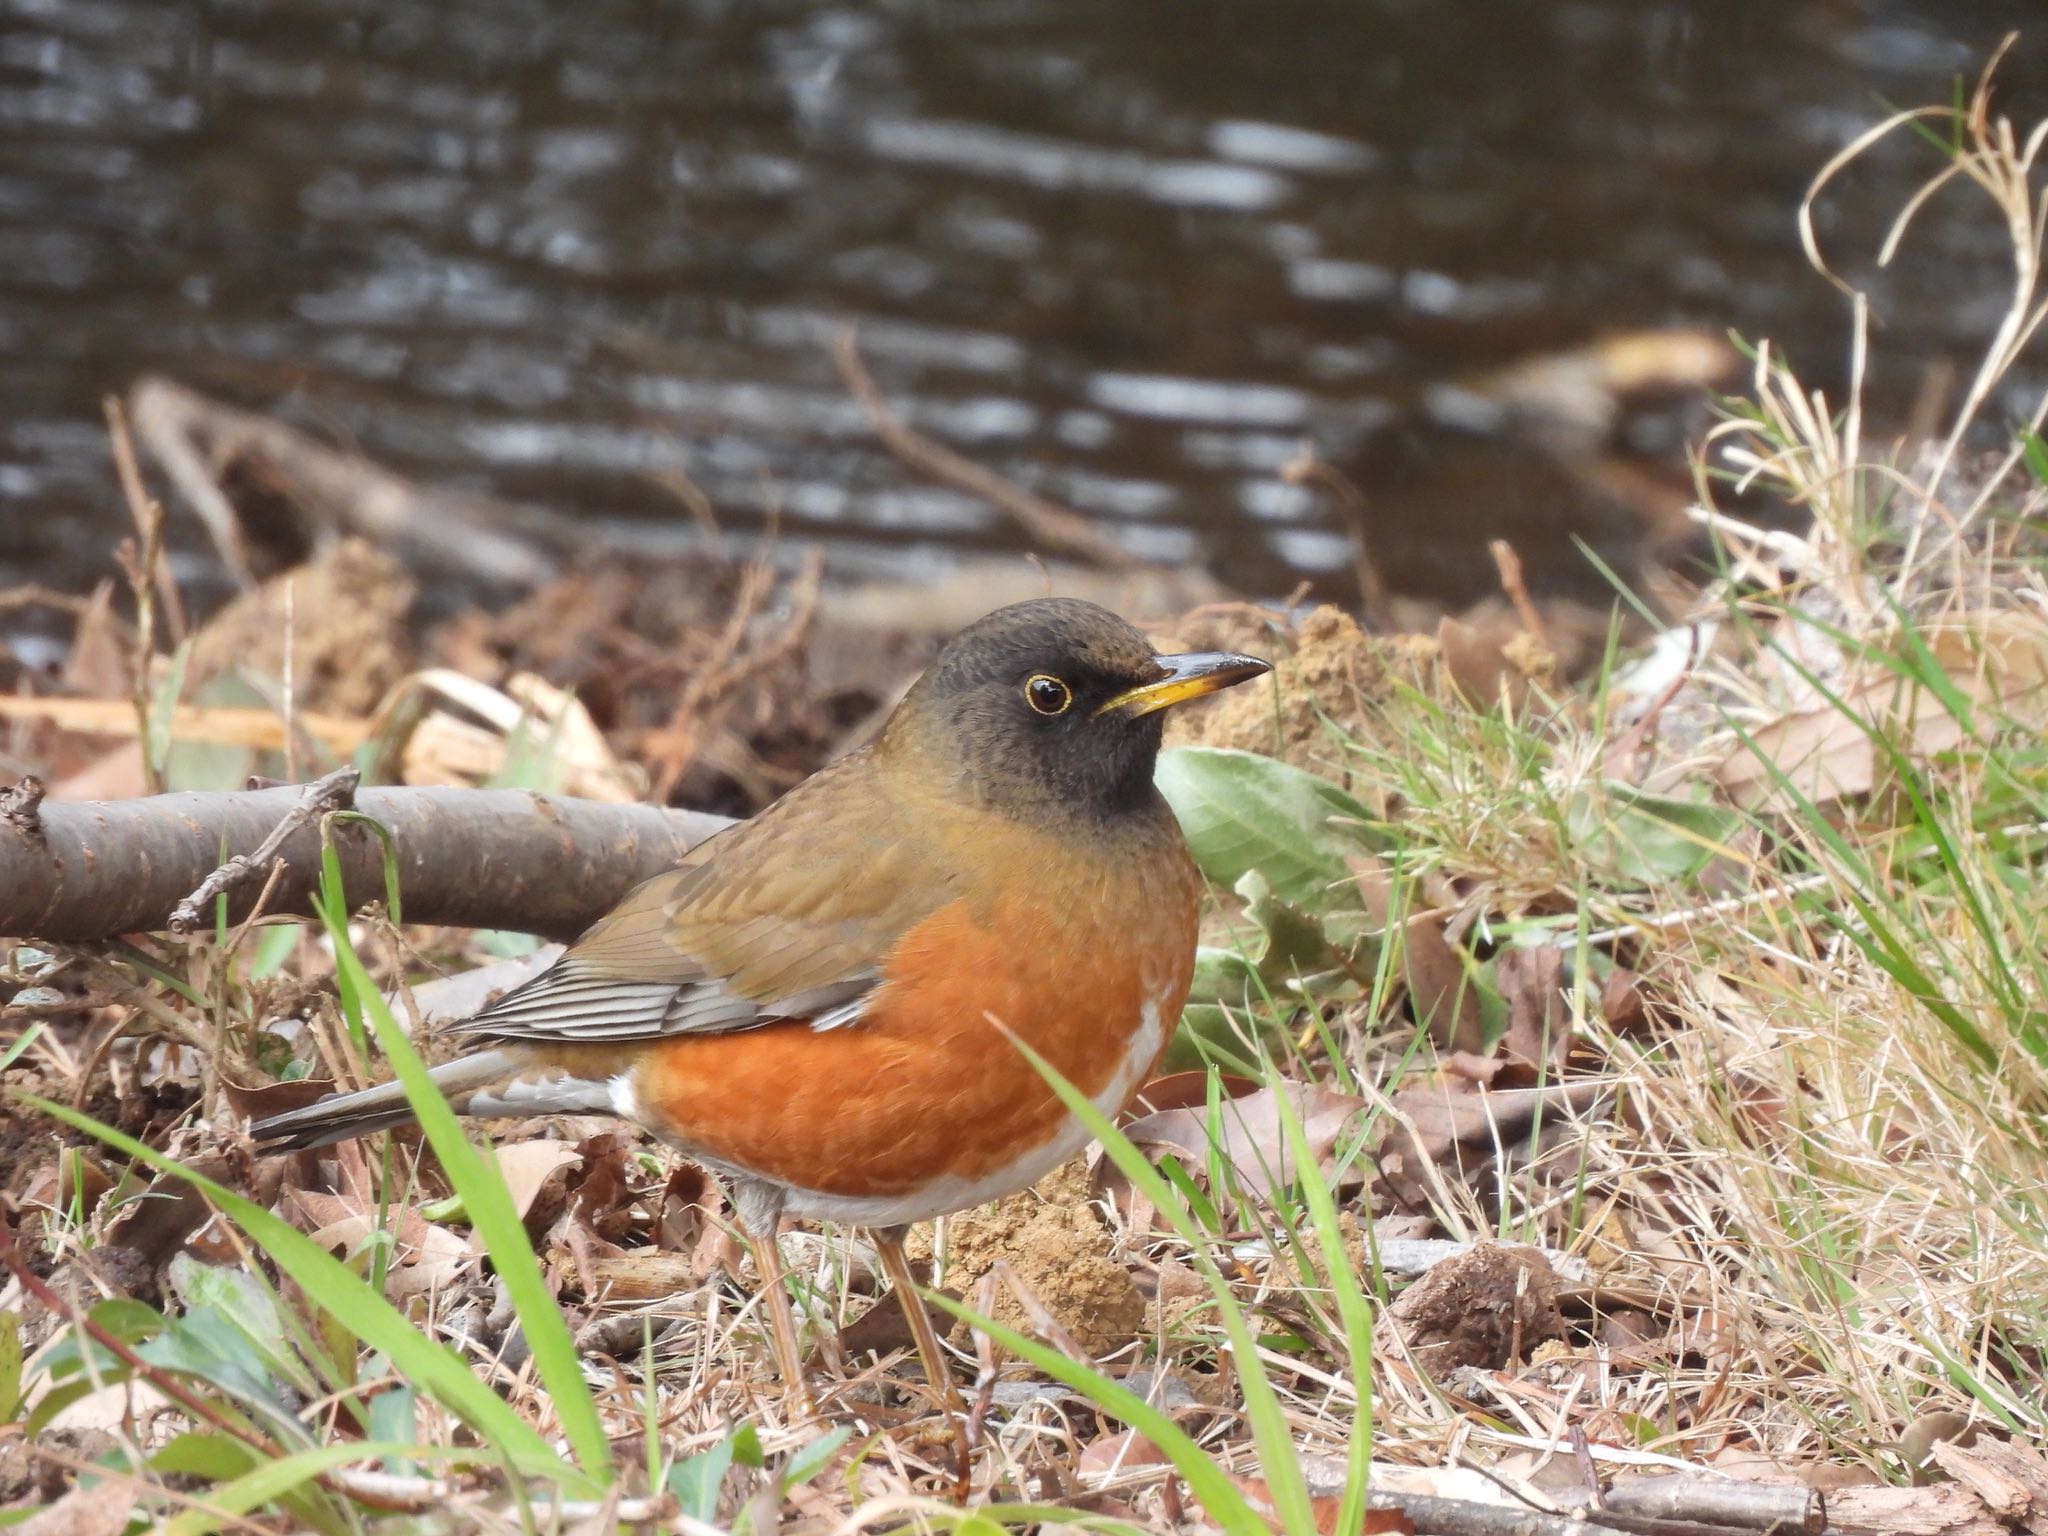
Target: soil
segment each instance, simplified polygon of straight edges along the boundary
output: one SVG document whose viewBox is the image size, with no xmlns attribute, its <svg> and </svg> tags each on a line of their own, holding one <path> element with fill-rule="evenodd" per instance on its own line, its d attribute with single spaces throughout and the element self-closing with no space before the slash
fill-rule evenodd
<svg viewBox="0 0 2048 1536">
<path fill-rule="evenodd" d="M 1199 745 L 1267 753 L 1306 768 L 1328 770 L 1333 753 L 1331 727 L 1348 734 L 1368 733 L 1370 705 L 1390 691 L 1395 674 L 1390 666 L 1392 643 L 1367 635 L 1349 615 L 1331 605 L 1317 608 L 1289 630 L 1234 604 L 1190 614 L 1168 637 L 1182 648 L 1239 650 L 1274 661 L 1274 686 L 1261 682 L 1226 692 L 1200 705 L 1171 712 L 1166 737 L 1169 745 Z"/>
<path fill-rule="evenodd" d="M 1558 1280 L 1545 1254 L 1534 1248 L 1485 1243 L 1437 1264 L 1399 1296 L 1380 1325 L 1380 1347 L 1404 1349 L 1411 1362 L 1438 1380 L 1463 1366 L 1496 1371 L 1530 1355 L 1539 1344 L 1562 1336 L 1566 1327 L 1558 1305 Z"/>
<path fill-rule="evenodd" d="M 1126 1267 L 1112 1256 L 1113 1238 L 1091 1201 L 1091 1176 L 1085 1161 L 1078 1159 L 1055 1171 L 1033 1188 L 982 1209 L 961 1213 L 948 1220 L 944 1286 L 974 1303 L 976 1284 L 998 1264 L 1004 1265 L 1087 1353 L 1099 1359 L 1148 1332 L 1148 1304 Z M 996 1320 L 1031 1334 L 1038 1329 L 1009 1287 L 998 1282 L 993 1310 Z M 913 1248 L 930 1240 L 921 1232 L 913 1234 Z M 964 1324 L 955 1334 L 964 1341 Z"/>
<path fill-rule="evenodd" d="M 1504 602 L 1488 601 L 1459 618 L 1441 617 L 1432 633 L 1369 634 L 1343 609 L 1322 605 L 1289 627 L 1249 605 L 1229 604 L 1198 610 L 1160 638 L 1180 648 L 1241 650 L 1274 661 L 1274 683 L 1242 687 L 1169 716 L 1166 743 L 1236 749 L 1274 756 L 1344 784 L 1348 778 L 1336 738 L 1367 739 L 1382 729 L 1383 706 L 1398 687 L 1411 687 L 1437 699 L 1457 698 L 1484 709 L 1505 696 L 1518 702 L 1532 687 L 1551 684 L 1570 669 L 1555 649 L 1562 616 L 1554 604 L 1542 640 L 1521 628 L 1519 618 Z M 1586 650 L 1575 629 L 1567 646 L 1574 658 Z"/>
</svg>

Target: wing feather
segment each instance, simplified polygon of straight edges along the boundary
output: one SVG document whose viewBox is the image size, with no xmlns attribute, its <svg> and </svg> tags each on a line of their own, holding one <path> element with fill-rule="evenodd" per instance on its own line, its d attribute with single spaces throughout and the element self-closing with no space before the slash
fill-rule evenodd
<svg viewBox="0 0 2048 1536">
<path fill-rule="evenodd" d="M 644 883 L 572 946 L 555 965 L 456 1027 L 459 1032 L 498 1039 L 564 1044 L 619 1042 L 698 1032 L 726 1032 L 783 1020 L 808 1020 L 820 1030 L 856 1023 L 882 978 L 884 960 L 902 934 L 953 894 L 924 824 L 876 788 L 880 775 L 855 771 L 859 753 L 815 776 L 762 814 L 698 845 L 677 868 Z"/>
</svg>

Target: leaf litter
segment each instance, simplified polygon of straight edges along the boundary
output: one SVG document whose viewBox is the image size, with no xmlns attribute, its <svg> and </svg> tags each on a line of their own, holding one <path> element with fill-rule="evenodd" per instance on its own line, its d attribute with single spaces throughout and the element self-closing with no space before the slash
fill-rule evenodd
<svg viewBox="0 0 2048 1536">
<path fill-rule="evenodd" d="M 1216 890 L 1180 1055 L 1124 1132 L 1165 1170 L 1201 1241 L 1103 1162 L 1072 1164 L 1035 1190 L 948 1222 L 919 1260 L 949 1290 L 1096 1363 L 1186 1427 L 1268 1519 L 1284 1502 L 1246 1436 L 1252 1405 L 1202 1262 L 1257 1319 L 1260 1358 L 1304 1467 L 1338 1464 L 1367 1427 L 1385 1484 L 1470 1500 L 1470 1474 L 1546 1492 L 1645 1468 L 1826 1488 L 1834 1529 L 2048 1530 L 2040 1370 L 2048 1345 L 2038 1124 L 2048 1087 L 2039 998 L 2044 597 L 2025 475 L 1940 456 L 1913 495 L 1845 502 L 1867 482 L 1765 350 L 1751 395 L 1710 446 L 1815 516 L 1796 536 L 1702 509 L 1728 560 L 1635 668 L 1579 690 L 1564 628 L 1514 605 L 1410 635 L 1373 634 L 1342 613 L 1204 609 L 1171 626 L 1181 640 L 1279 653 L 1278 681 L 1177 721 L 1161 779 Z M 789 1510 L 823 1530 L 867 1503 L 933 1492 L 944 1472 L 901 1427 L 923 1411 L 872 1271 L 851 1244 L 793 1242 L 803 1327 L 850 1443 L 781 1420 L 747 1274 L 713 1185 L 636 1137 L 570 1120 L 500 1145 L 496 1161 L 575 1336 L 615 1444 L 653 1431 L 670 1470 L 659 1496 L 727 1526 Z M 366 743 L 420 778 L 548 782 L 748 809 L 855 738 L 896 679 L 823 680 L 807 580 L 752 567 L 734 603 L 698 577 L 584 571 L 510 620 L 472 614 L 414 653 L 308 686 L 304 707 L 353 722 L 337 739 L 268 737 L 179 771 L 243 773 Z M 54 1312 L 17 1276 L 0 1295 L 0 1400 L 76 1458 L 137 1467 L 204 1423 L 83 1335 L 83 1316 L 134 1335 L 221 1404 L 286 1436 L 326 1426 L 452 1445 L 472 1431 L 366 1356 L 182 1182 L 52 1153 L 75 1140 L 21 1121 L 4 1177 L 22 1243 L 62 1300 Z M 385 1162 L 354 1146 L 258 1165 L 239 1136 L 244 1119 L 356 1062 L 318 1006 L 329 961 L 308 942 L 259 979 L 206 936 L 186 950 L 148 946 L 160 1012 L 232 1023 L 219 1061 L 133 1037 L 144 1011 L 90 995 L 5 1070 L 162 1143 L 189 1111 L 189 1166 L 274 1208 L 377 1282 L 423 1334 L 450 1344 L 530 1422 L 554 1426 L 501 1283 L 434 1159 L 400 1136 Z M 1186 1513 L 1159 1443 L 962 1328 L 982 1378 L 983 1472 L 993 1487 L 1167 1530 Z M 459 1016 L 519 972 L 455 937 L 367 927 L 379 979 L 430 1017 Z M 0 1427 L 0 1497 L 110 1521 L 120 1483 L 54 1477 Z M 1370 1295 L 1373 1351 L 1354 1355 L 1307 1206 L 1315 1179 L 1339 1202 L 1337 1244 Z M 137 773 L 133 746 L 44 724 L 33 739 L 80 785 Z M 187 669 L 193 746 L 246 727 L 247 696 L 197 694 L 235 646 L 209 638 Z M 117 699 L 137 684 L 106 605 L 86 610 L 73 670 Z M 433 1482 L 457 1521 L 513 1528 L 490 1476 Z M 678 713 L 679 656 L 709 679 Z M 1970 1063 L 1968 1037 L 1995 1040 L 1996 1073 Z M 1330 1530 L 1339 1496 L 1312 1491 L 1314 1523 Z M 1368 1372 L 1369 1426 L 1345 1377 Z M 1419 1273 L 1391 1256 L 1433 1242 Z"/>
</svg>

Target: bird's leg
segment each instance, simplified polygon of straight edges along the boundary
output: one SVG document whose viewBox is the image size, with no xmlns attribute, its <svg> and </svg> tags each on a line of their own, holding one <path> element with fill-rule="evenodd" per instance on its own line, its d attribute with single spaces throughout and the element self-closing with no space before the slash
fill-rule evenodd
<svg viewBox="0 0 2048 1536">
<path fill-rule="evenodd" d="M 759 1279 L 761 1300 L 767 1311 L 771 1343 L 782 1382 L 785 1410 L 799 1423 L 817 1417 L 805 1377 L 788 1284 L 788 1276 L 778 1240 L 782 1200 L 772 1186 L 745 1184 L 735 1191 L 735 1206 L 753 1255 Z"/>
<path fill-rule="evenodd" d="M 914 1278 L 903 1245 L 906 1227 L 876 1228 L 872 1233 L 883 1268 L 900 1301 L 930 1384 L 939 1389 L 954 1433 L 956 1452 L 956 1488 L 963 1500 L 971 1489 L 971 1447 L 967 1426 L 967 1407 L 958 1390 L 948 1362 Z"/>
</svg>

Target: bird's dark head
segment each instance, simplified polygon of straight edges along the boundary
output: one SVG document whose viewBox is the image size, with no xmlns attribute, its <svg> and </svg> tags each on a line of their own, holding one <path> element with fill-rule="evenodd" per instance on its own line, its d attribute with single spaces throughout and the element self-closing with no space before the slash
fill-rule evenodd
<svg viewBox="0 0 2048 1536">
<path fill-rule="evenodd" d="M 912 753 L 929 764 L 944 764 L 968 790 L 994 809 L 1040 815 L 1054 805 L 1094 819 L 1155 805 L 1152 779 L 1166 708 L 1269 672 L 1269 664 L 1252 657 L 1220 653 L 1161 656 L 1131 624 L 1101 606 L 1075 599 L 1040 599 L 1003 607 L 954 636 L 911 690 L 884 729 L 883 751 Z"/>
</svg>

